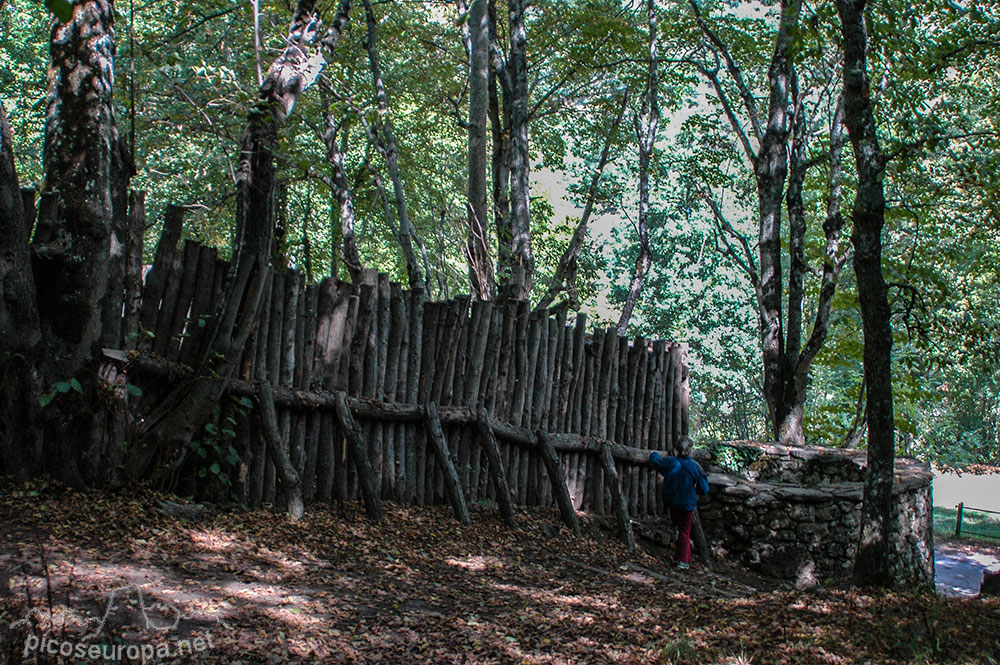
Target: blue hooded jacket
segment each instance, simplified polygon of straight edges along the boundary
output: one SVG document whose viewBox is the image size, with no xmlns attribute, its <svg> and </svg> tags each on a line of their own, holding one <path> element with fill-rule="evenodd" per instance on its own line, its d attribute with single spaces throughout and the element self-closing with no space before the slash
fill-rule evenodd
<svg viewBox="0 0 1000 665">
<path fill-rule="evenodd" d="M 707 478 L 699 465 L 688 457 L 661 457 L 659 453 L 655 451 L 650 454 L 649 465 L 665 477 L 662 492 L 667 507 L 683 510 L 694 511 L 697 505 L 697 496 L 706 494 L 710 491 Z"/>
</svg>

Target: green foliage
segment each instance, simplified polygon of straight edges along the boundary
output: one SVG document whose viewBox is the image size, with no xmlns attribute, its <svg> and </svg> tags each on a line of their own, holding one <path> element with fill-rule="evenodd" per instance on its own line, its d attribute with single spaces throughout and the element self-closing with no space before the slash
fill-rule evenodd
<svg viewBox="0 0 1000 665">
<path fill-rule="evenodd" d="M 212 419 L 204 425 L 201 437 L 191 441 L 188 448 L 188 464 L 192 466 L 199 481 L 199 491 L 212 499 L 224 501 L 238 501 L 238 496 L 233 487 L 233 478 L 238 472 L 242 459 L 235 445 L 237 435 L 236 430 L 238 418 L 246 417 L 252 408 L 252 401 L 244 397 L 233 397 L 231 403 L 224 409 L 217 407 L 213 410 Z"/>
<path fill-rule="evenodd" d="M 871 59 L 880 135 L 887 155 L 885 266 L 893 306 L 895 407 L 899 452 L 962 463 L 1000 460 L 1000 189 L 1000 52 L 984 35 L 998 34 L 1000 18 L 989 4 L 870 2 Z M 653 162 L 652 267 L 629 332 L 689 343 L 693 428 L 704 441 L 768 436 L 762 396 L 758 320 L 748 276 L 719 252 L 720 239 L 700 195 L 706 186 L 716 195 L 731 222 L 756 250 L 754 175 L 722 109 L 690 62 L 699 56 L 714 67 L 688 3 L 657 3 L 662 58 L 660 100 L 664 116 Z M 285 2 L 261 2 L 261 44 L 255 46 L 251 3 L 188 2 L 118 7 L 115 111 L 120 132 L 134 141 L 137 172 L 131 187 L 147 191 L 146 262 L 152 258 L 165 205 L 188 204 L 184 234 L 229 252 L 235 208 L 235 169 L 248 114 L 258 96 L 258 57 L 264 71 L 286 40 L 291 6 Z M 536 265 L 536 296 L 545 289 L 578 218 L 557 197 L 580 208 L 622 94 L 632 96 L 598 192 L 590 234 L 580 254 L 577 284 L 585 308 L 597 324 L 616 321 L 637 247 L 633 226 L 636 204 L 634 116 L 646 76 L 646 24 L 636 5 L 608 0 L 540 0 L 527 10 L 532 116 L 532 236 Z M 451 2 L 377 4 L 380 55 L 397 141 L 406 197 L 432 298 L 468 292 L 465 256 L 468 65 L 461 37 L 462 17 Z M 316 87 L 305 93 L 274 145 L 286 227 L 277 253 L 315 279 L 328 275 L 339 252 L 339 213 L 327 184 L 330 170 L 322 137 L 328 111 L 336 125 L 357 212 L 356 230 L 364 263 L 405 282 L 404 265 L 373 174 L 386 178 L 384 157 L 369 141 L 365 129 L 380 127 L 365 50 L 358 47 L 363 8 L 354 6 L 348 31 Z M 13 131 L 16 165 L 22 185 L 41 187 L 50 17 L 40 3 L 4 3 L 0 9 L 0 88 Z M 813 124 L 804 197 L 809 227 L 805 259 L 814 274 L 822 267 L 829 120 L 839 92 L 839 25 L 833 2 L 805 6 L 794 48 L 797 75 Z M 808 443 L 839 445 L 855 424 L 861 389 L 862 338 L 851 263 L 846 264 L 833 306 L 829 335 L 810 376 L 805 424 Z M 777 7 L 772 3 L 702 2 L 714 32 L 725 42 L 762 111 Z M 206 455 L 205 480 L 228 474 L 226 428 L 216 421 L 199 444 Z M 845 248 L 854 174 L 848 149 L 844 157 Z M 40 397 L 43 405 L 81 388 L 69 380 L 55 383 Z M 818 297 L 818 279 L 806 278 L 806 328 Z M 505 3 L 498 2 L 500 48 L 506 48 Z M 45 6 L 65 21 L 66 0 L 47 0 Z M 738 101 L 731 82 L 722 76 L 725 92 Z M 543 178 L 559 182 L 545 196 Z"/>
<path fill-rule="evenodd" d="M 741 474 L 749 468 L 763 456 L 763 452 L 759 449 L 741 446 L 736 446 L 721 444 L 710 444 L 708 448 L 712 456 L 713 462 L 728 471 L 735 474 Z"/>
<path fill-rule="evenodd" d="M 49 390 L 44 393 L 40 396 L 40 406 L 45 407 L 52 403 L 53 400 L 60 395 L 65 395 L 73 391 L 83 396 L 83 387 L 77 378 L 70 378 L 70 379 L 53 383 Z"/>
</svg>

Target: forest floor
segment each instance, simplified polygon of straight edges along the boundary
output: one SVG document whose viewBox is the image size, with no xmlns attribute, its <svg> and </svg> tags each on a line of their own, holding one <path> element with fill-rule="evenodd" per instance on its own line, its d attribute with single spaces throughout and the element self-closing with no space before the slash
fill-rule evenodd
<svg viewBox="0 0 1000 665">
<path fill-rule="evenodd" d="M 279 513 L 212 510 L 197 518 L 181 519 L 161 513 L 154 492 L 79 492 L 0 483 L 0 663 L 229 663 L 271 665 L 282 663 L 758 663 L 996 663 L 1000 653 L 1000 599 L 946 599 L 933 594 L 864 593 L 848 589 L 790 590 L 720 567 L 678 571 L 650 552 L 629 553 L 602 523 L 585 518 L 585 537 L 575 539 L 559 526 L 555 510 L 520 510 L 517 529 L 506 528 L 490 506 L 473 510 L 473 527 L 461 527 L 445 509 L 387 506 L 383 523 L 374 526 L 353 503 L 341 510 L 310 504 L 305 520 L 295 523 Z"/>
</svg>

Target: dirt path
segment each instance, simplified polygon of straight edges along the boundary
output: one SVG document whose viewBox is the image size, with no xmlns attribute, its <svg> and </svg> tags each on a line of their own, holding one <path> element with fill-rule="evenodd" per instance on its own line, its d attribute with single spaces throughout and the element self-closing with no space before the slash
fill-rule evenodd
<svg viewBox="0 0 1000 665">
<path fill-rule="evenodd" d="M 147 662 L 264 665 L 292 663 L 391 663 L 563 665 L 593 663 L 654 663 L 726 665 L 736 662 L 783 664 L 850 662 L 971 664 L 983 653 L 1000 653 L 1000 600 L 952 600 L 928 594 L 865 594 L 850 590 L 791 591 L 758 589 L 726 570 L 707 571 L 701 565 L 680 573 L 660 557 L 626 551 L 612 531 L 584 515 L 585 537 L 574 538 L 559 528 L 556 510 L 518 510 L 516 529 L 506 528 L 491 505 L 475 509 L 472 528 L 461 527 L 444 508 L 386 506 L 384 522 L 372 525 L 356 504 L 347 504 L 345 513 L 311 504 L 305 520 L 294 524 L 280 514 L 211 511 L 195 522 L 166 516 L 156 511 L 156 497 L 147 492 L 128 495 L 24 490 L 0 485 L 0 663 L 48 665 L 56 659 L 19 657 L 37 640 L 52 638 L 84 645 L 87 631 L 100 630 L 99 642 L 118 647 L 176 647 L 202 638 L 207 648 L 189 657 L 158 657 Z M 131 665 L 142 661 L 138 656 L 116 660 Z M 29 624 L 13 626 L 28 615 Z"/>
<path fill-rule="evenodd" d="M 965 543 L 946 542 L 938 544 L 935 550 L 935 578 L 937 592 L 947 597 L 968 598 L 978 596 L 984 569 L 993 572 L 1000 570 L 1000 548 L 972 545 Z"/>
</svg>

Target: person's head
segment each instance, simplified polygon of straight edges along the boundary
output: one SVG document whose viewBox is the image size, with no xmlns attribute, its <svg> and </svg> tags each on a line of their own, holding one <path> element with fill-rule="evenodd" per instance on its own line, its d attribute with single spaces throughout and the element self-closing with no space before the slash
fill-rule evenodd
<svg viewBox="0 0 1000 665">
<path fill-rule="evenodd" d="M 693 450 L 694 446 L 694 442 L 690 437 L 684 436 L 678 442 L 678 456 L 683 457 L 689 457 Z"/>
</svg>

